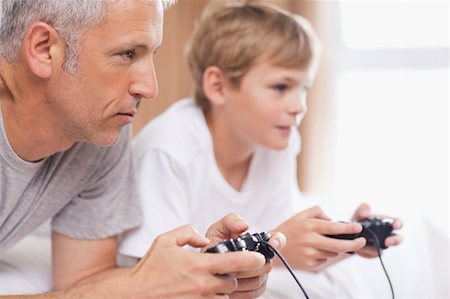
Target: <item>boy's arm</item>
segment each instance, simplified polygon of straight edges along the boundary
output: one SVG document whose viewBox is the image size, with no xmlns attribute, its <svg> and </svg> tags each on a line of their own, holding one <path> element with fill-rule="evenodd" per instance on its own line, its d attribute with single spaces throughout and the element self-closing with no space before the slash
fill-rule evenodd
<svg viewBox="0 0 450 299">
<path fill-rule="evenodd" d="M 298 213 L 286 221 L 275 229 L 285 234 L 289 241 L 287 245 L 282 252 L 291 265 L 296 269 L 313 270 L 319 270 L 349 256 L 347 252 L 355 252 L 360 255 L 366 257 L 376 257 L 377 253 L 376 249 L 366 245 L 366 240 L 362 237 L 352 240 L 340 240 L 328 237 L 325 235 L 352 234 L 357 234 L 361 232 L 362 228 L 360 224 L 335 222 L 325 215 L 320 208 L 317 206 Z M 373 216 L 370 214 L 370 210 L 367 205 L 363 204 L 357 210 L 353 218 L 354 221 Z M 397 235 L 387 238 L 385 243 L 387 247 L 397 245 L 401 243 L 401 236 Z M 394 230 L 400 229 L 401 225 L 399 219 L 394 219 Z M 283 266 L 280 262 L 276 261 L 275 266 Z"/>
<path fill-rule="evenodd" d="M 281 251 L 291 266 L 297 269 L 310 270 L 318 270 L 347 256 L 346 252 L 353 252 L 358 250 L 365 246 L 366 242 L 364 238 L 359 238 L 352 240 L 339 240 L 327 237 L 324 235 L 345 234 L 353 234 L 358 233 L 362 230 L 361 224 L 333 222 L 317 205 L 296 214 L 277 227 L 275 230 L 284 233 L 288 240 L 286 247 Z M 276 258 L 275 266 L 283 266 Z"/>
</svg>

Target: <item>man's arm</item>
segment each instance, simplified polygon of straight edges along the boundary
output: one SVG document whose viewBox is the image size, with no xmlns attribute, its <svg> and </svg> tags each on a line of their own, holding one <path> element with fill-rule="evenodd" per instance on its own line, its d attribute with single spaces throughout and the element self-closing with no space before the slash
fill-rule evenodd
<svg viewBox="0 0 450 299">
<path fill-rule="evenodd" d="M 117 238 L 113 237 L 97 240 L 79 240 L 70 238 L 56 232 L 52 232 L 52 256 L 53 286 L 55 290 L 63 289 L 73 285 L 81 281 L 89 281 L 93 279 L 98 280 L 105 276 L 108 270 L 115 269 L 116 265 Z"/>
<path fill-rule="evenodd" d="M 257 273 L 261 275 L 266 274 L 269 270 L 265 264 L 264 256 L 255 252 L 233 252 L 225 254 L 210 254 L 194 252 L 184 249 L 183 246 L 206 247 L 211 241 L 199 235 L 189 226 L 183 226 L 157 237 L 148 252 L 135 267 L 128 269 L 114 270 L 113 261 L 115 257 L 115 241 L 111 239 L 96 241 L 75 241 L 54 233 L 55 243 L 54 248 L 61 252 L 55 252 L 55 275 L 61 275 L 55 281 L 58 287 L 66 287 L 58 291 L 32 296 L 8 296 L 0 298 L 80 298 L 84 297 L 93 298 L 122 298 L 126 297 L 139 298 L 221 298 L 226 294 L 232 294 L 238 287 L 238 278 L 225 273 Z M 66 286 L 75 283 L 71 288 Z"/>
</svg>

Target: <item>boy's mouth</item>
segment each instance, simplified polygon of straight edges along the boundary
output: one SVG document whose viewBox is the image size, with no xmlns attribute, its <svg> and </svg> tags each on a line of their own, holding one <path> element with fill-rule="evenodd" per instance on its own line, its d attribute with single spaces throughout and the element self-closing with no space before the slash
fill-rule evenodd
<svg viewBox="0 0 450 299">
<path fill-rule="evenodd" d="M 276 126 L 276 127 L 281 134 L 284 135 L 289 135 L 291 131 L 291 127 L 293 127 L 289 125 L 287 126 Z"/>
</svg>

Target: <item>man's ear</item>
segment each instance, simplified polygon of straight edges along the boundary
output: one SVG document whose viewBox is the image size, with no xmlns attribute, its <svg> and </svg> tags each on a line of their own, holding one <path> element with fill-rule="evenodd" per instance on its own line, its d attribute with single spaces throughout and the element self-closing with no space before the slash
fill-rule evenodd
<svg viewBox="0 0 450 299">
<path fill-rule="evenodd" d="M 28 65 L 33 74 L 43 79 L 49 78 L 52 74 L 53 69 L 55 66 L 62 65 L 65 51 L 65 44 L 53 27 L 46 23 L 42 22 L 36 22 L 29 27 L 26 33 L 23 43 L 23 54 Z"/>
<path fill-rule="evenodd" d="M 223 72 L 219 67 L 215 66 L 210 66 L 203 72 L 203 91 L 205 95 L 210 101 L 213 105 L 217 105 L 222 106 L 225 102 L 225 90 L 227 86 L 227 80 Z"/>
</svg>

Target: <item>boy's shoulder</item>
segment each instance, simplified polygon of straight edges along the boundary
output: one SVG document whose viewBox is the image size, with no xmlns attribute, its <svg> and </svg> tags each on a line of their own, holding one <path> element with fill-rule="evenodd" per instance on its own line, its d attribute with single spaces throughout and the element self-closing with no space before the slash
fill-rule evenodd
<svg viewBox="0 0 450 299">
<path fill-rule="evenodd" d="M 140 155 L 148 151 L 158 151 L 163 152 L 181 163 L 188 161 L 195 155 L 198 150 L 211 147 L 212 142 L 209 131 L 207 127 L 204 115 L 201 109 L 192 98 L 186 98 L 178 100 L 174 103 L 165 111 L 160 115 L 152 120 L 139 132 L 134 141 L 134 146 L 136 154 Z"/>
</svg>

